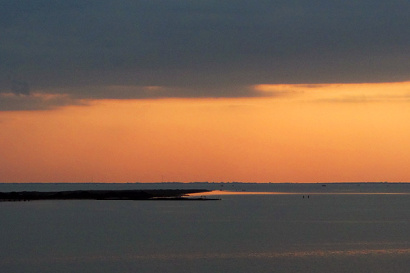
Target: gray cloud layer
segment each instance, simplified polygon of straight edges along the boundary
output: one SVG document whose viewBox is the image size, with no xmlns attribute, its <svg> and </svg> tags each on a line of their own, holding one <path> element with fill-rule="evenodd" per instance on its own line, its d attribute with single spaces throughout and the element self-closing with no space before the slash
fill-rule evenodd
<svg viewBox="0 0 410 273">
<path fill-rule="evenodd" d="M 403 81 L 410 79 L 410 2 L 406 0 L 357 0 L 353 1 L 319 0 L 313 1 L 297 0 L 269 1 L 155 0 L 84 1 L 70 0 L 16 0 L 12 1 L 1 1 L 0 18 L 0 93 L 12 92 L 16 95 L 27 95 L 38 90 L 54 92 L 66 92 L 74 98 L 105 98 L 178 97 L 230 97 L 259 95 L 245 87 L 259 83 L 307 83 Z M 164 92 L 147 93 L 143 86 L 165 86 Z M 134 91 L 121 92 L 107 86 L 135 86 Z"/>
</svg>

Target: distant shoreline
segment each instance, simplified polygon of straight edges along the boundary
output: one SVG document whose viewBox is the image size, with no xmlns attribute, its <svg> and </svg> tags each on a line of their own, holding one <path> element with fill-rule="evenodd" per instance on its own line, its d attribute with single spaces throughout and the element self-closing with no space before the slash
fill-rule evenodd
<svg viewBox="0 0 410 273">
<path fill-rule="evenodd" d="M 47 192 L 33 191 L 26 191 L 0 192 L 0 201 L 4 202 L 11 201 L 23 201 L 46 200 L 218 200 L 216 199 L 208 199 L 204 197 L 190 198 L 186 196 L 189 194 L 194 194 L 210 192 L 209 190 L 203 189 L 186 189 L 180 190 L 166 189 L 156 189 L 154 190 L 86 190 L 64 191 L 51 191 Z"/>
<path fill-rule="evenodd" d="M 377 182 L 349 183 L 253 183 L 231 182 L 220 183 L 212 182 L 193 182 L 189 183 L 175 182 L 164 182 L 162 183 L 0 183 L 0 200 L 19 200 L 24 199 L 28 200 L 49 199 L 95 199 L 106 200 L 111 199 L 120 200 L 124 199 L 137 200 L 158 200 L 159 198 L 184 200 L 186 198 L 206 198 L 205 196 L 215 195 L 219 192 L 254 193 L 258 192 L 269 193 L 291 193 L 296 194 L 300 193 L 304 194 L 311 193 L 323 194 L 334 193 L 356 194 L 375 193 L 405 193 L 410 194 L 410 183 Z M 209 193 L 215 190 L 214 194 Z"/>
</svg>

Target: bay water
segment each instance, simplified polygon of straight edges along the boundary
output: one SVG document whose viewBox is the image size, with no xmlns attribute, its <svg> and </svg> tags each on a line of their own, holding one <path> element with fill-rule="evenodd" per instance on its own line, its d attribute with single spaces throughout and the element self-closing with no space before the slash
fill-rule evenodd
<svg viewBox="0 0 410 273">
<path fill-rule="evenodd" d="M 141 201 L 119 200 L 105 201 L 91 200 L 11 202 L 0 202 L 0 272 L 205 272 L 410 272 L 410 184 L 365 184 L 328 185 L 262 184 L 198 183 L 192 184 L 168 183 L 166 184 L 131 184 L 0 184 L 0 191 L 96 189 L 181 188 L 205 188 L 225 191 L 230 190 L 233 194 L 221 194 L 219 201 Z M 253 191 L 275 193 L 271 194 L 245 194 Z"/>
</svg>

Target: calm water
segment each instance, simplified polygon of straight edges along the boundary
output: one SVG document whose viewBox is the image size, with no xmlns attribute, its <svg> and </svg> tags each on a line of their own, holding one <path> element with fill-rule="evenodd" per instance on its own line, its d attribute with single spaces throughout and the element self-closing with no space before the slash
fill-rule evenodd
<svg viewBox="0 0 410 273">
<path fill-rule="evenodd" d="M 401 185 L 388 192 L 403 192 L 407 194 L 374 194 L 385 191 L 380 185 L 366 186 L 370 194 L 364 194 L 362 190 L 357 190 L 358 185 L 342 186 L 342 190 L 323 189 L 320 185 L 311 185 L 302 189 L 290 190 L 291 194 L 261 195 L 223 195 L 221 201 L 193 202 L 175 201 L 61 201 L 7 202 L 0 203 L 0 260 L 1 272 L 408 272 L 410 265 L 410 198 L 408 186 Z M 270 185 L 259 186 L 249 185 L 247 189 L 259 190 Z M 0 185 L 4 190 L 11 185 Z M 109 187 L 132 187 L 127 185 Z M 344 194 L 354 192 L 361 194 Z M 217 188 L 221 185 L 211 185 Z"/>
</svg>

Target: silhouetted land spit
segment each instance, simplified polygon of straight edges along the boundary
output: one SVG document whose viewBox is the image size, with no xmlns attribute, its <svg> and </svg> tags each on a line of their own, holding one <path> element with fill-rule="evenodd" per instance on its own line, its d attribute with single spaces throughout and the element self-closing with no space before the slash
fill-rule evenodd
<svg viewBox="0 0 410 273">
<path fill-rule="evenodd" d="M 214 200 L 216 199 L 196 198 L 189 198 L 185 195 L 193 193 L 209 192 L 209 190 L 199 189 L 185 190 L 187 189 L 176 190 L 172 189 L 166 190 L 158 190 L 88 190 L 68 191 L 46 192 L 31 191 L 13 192 L 0 192 L 0 201 L 21 201 L 44 200 Z"/>
</svg>

